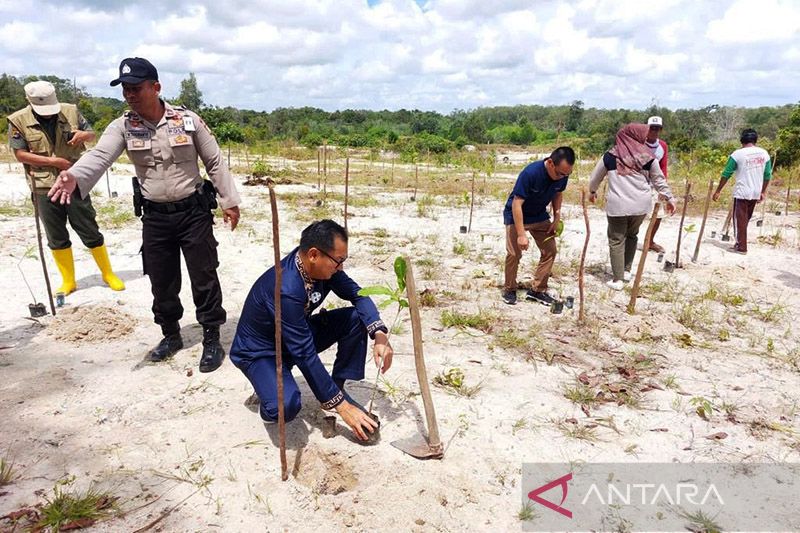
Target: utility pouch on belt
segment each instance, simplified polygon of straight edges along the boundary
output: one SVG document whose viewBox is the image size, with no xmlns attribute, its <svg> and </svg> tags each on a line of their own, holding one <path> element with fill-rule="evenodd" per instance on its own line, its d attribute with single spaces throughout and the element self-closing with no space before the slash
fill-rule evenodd
<svg viewBox="0 0 800 533">
<path fill-rule="evenodd" d="M 140 184 L 137 177 L 133 175 L 132 179 L 133 193 L 133 202 L 134 212 L 136 217 L 142 217 L 142 211 L 143 197 L 141 191 Z"/>
<path fill-rule="evenodd" d="M 210 210 L 215 210 L 218 206 L 216 198 L 216 190 L 211 180 L 205 179 L 204 178 L 202 186 L 199 192 L 204 203 L 204 207 L 206 207 Z"/>
</svg>

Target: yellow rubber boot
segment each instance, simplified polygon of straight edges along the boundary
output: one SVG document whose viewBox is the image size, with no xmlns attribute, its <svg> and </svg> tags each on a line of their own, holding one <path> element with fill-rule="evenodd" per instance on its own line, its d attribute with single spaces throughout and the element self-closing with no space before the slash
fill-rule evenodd
<svg viewBox="0 0 800 533">
<path fill-rule="evenodd" d="M 66 249 L 51 250 L 54 259 L 62 278 L 62 284 L 55 292 L 61 292 L 67 295 L 76 290 L 75 272 L 74 265 L 73 254 L 71 248 L 64 248 Z"/>
<path fill-rule="evenodd" d="M 89 249 L 102 274 L 103 281 L 113 290 L 120 291 L 125 290 L 125 286 L 122 280 L 117 277 L 112 270 L 106 246 L 104 245 Z"/>
</svg>

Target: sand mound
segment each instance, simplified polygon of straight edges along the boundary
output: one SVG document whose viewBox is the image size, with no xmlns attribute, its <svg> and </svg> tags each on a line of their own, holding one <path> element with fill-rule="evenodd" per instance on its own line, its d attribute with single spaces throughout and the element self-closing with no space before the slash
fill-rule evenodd
<svg viewBox="0 0 800 533">
<path fill-rule="evenodd" d="M 338 453 L 333 451 L 326 454 L 315 447 L 310 446 L 305 449 L 300 462 L 296 477 L 299 482 L 311 488 L 318 494 L 325 494 L 334 495 L 354 489 L 358 481 L 356 474 L 348 463 L 346 458 L 340 457 Z"/>
<path fill-rule="evenodd" d="M 47 329 L 48 334 L 60 340 L 77 344 L 106 342 L 120 339 L 132 333 L 137 324 L 137 318 L 109 307 L 97 306 L 83 306 L 61 310 Z"/>
</svg>

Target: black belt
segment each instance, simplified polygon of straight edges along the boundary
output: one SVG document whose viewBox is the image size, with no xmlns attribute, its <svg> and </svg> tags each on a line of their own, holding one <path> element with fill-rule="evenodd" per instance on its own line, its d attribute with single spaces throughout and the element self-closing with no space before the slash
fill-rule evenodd
<svg viewBox="0 0 800 533">
<path fill-rule="evenodd" d="M 154 202 L 144 198 L 142 200 L 142 205 L 144 213 L 152 212 L 166 214 L 185 211 L 197 206 L 201 205 L 198 193 L 194 193 L 187 198 L 174 202 Z"/>
</svg>

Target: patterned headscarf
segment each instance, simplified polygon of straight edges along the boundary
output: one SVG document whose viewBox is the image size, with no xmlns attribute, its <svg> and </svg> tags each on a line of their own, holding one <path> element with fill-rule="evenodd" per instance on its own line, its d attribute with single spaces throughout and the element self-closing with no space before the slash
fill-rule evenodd
<svg viewBox="0 0 800 533">
<path fill-rule="evenodd" d="M 641 171 L 646 164 L 654 159 L 652 151 L 645 143 L 649 128 L 646 124 L 632 123 L 624 126 L 616 133 L 615 145 L 609 152 L 617 158 L 617 173 L 623 175 L 629 175 Z"/>
</svg>

